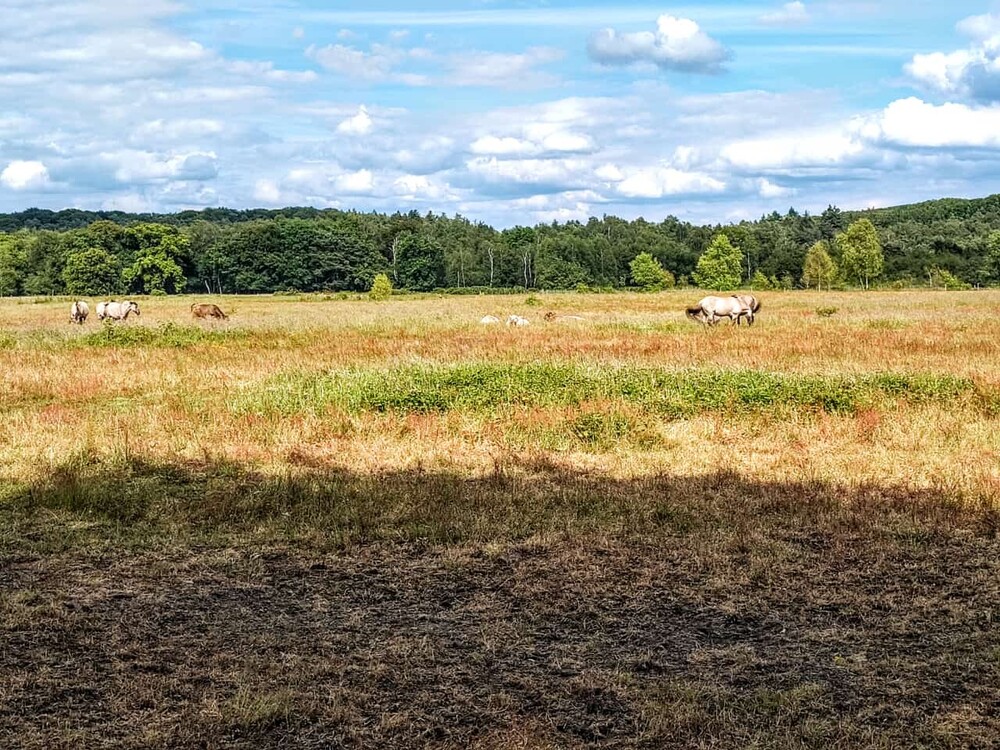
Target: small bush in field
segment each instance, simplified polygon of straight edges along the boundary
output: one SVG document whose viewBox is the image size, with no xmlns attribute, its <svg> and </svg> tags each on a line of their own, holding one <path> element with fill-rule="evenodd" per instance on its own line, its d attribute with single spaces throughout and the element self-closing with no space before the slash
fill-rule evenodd
<svg viewBox="0 0 1000 750">
<path fill-rule="evenodd" d="M 820 307 L 816 308 L 815 312 L 817 316 L 826 318 L 835 315 L 838 311 L 838 307 Z"/>
<path fill-rule="evenodd" d="M 541 300 L 537 297 L 533 295 L 529 295 L 525 301 L 525 305 L 533 307 L 541 304 Z"/>
<path fill-rule="evenodd" d="M 376 301 L 383 301 L 389 299 L 392 294 L 393 289 L 392 284 L 387 275 L 385 273 L 376 275 L 373 281 L 372 286 L 369 292 L 369 299 Z"/>
</svg>

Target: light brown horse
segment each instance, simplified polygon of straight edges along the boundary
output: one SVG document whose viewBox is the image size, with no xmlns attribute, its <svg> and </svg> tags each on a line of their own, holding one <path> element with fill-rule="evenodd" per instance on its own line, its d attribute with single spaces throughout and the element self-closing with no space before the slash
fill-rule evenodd
<svg viewBox="0 0 1000 750">
<path fill-rule="evenodd" d="M 133 313 L 137 316 L 141 315 L 138 304 L 133 301 L 117 302 L 111 301 L 98 303 L 96 310 L 98 319 L 102 320 L 109 319 L 117 321 L 125 321 L 129 315 Z"/>
<path fill-rule="evenodd" d="M 709 296 L 704 298 L 695 306 L 687 308 L 686 312 L 687 316 L 707 326 L 714 326 L 723 318 L 729 318 L 732 324 L 736 325 L 743 316 L 753 317 L 753 313 L 750 307 L 742 302 L 736 295 L 728 297 Z"/>
<path fill-rule="evenodd" d="M 192 315 L 196 318 L 201 319 L 210 318 L 226 320 L 228 317 L 217 305 L 210 303 L 195 303 L 191 305 Z"/>
<path fill-rule="evenodd" d="M 761 304 L 754 295 L 744 294 L 746 295 L 734 295 L 749 312 L 742 315 L 737 319 L 737 325 L 741 324 L 743 318 L 746 318 L 748 325 L 752 326 L 755 321 L 755 317 L 757 313 L 761 308 Z"/>
</svg>

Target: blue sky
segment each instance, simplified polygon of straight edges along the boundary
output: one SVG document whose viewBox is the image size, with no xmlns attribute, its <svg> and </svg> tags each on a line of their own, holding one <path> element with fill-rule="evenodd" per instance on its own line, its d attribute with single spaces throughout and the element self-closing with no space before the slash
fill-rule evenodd
<svg viewBox="0 0 1000 750">
<path fill-rule="evenodd" d="M 456 213 L 502 226 L 612 214 L 658 220 L 670 214 L 697 222 L 730 222 L 789 207 L 818 212 L 831 203 L 851 209 L 942 197 L 1000 193 L 1000 4 L 987 2 L 854 1 L 614 3 L 581 0 L 465 0 L 334 2 L 299 0 L 145 0 L 143 4 L 104 0 L 4 0 L 4 21 L 0 28 L 0 212 L 33 207 L 172 211 L 212 206 L 273 207 L 288 205 Z"/>
</svg>

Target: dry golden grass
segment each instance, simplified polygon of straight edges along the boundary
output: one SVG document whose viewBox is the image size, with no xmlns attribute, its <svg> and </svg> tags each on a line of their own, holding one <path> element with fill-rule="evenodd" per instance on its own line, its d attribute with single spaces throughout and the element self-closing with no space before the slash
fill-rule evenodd
<svg viewBox="0 0 1000 750">
<path fill-rule="evenodd" d="M 1000 710 L 1000 431 L 1000 293 L 768 293 L 756 327 L 703 329 L 680 312 L 698 293 L 510 297 L 351 299 L 247 297 L 218 299 L 231 321 L 195 324 L 186 298 L 142 299 L 143 316 L 111 330 L 67 324 L 69 301 L 0 300 L 0 747 L 646 747 L 780 748 L 997 747 Z M 480 326 L 483 314 L 531 318 L 525 329 Z M 543 320 L 546 311 L 583 319 Z"/>
<path fill-rule="evenodd" d="M 500 413 L 344 413 L 257 415 L 239 413 L 230 407 L 238 394 L 255 393 L 281 374 L 469 362 L 550 363 L 678 369 L 745 369 L 809 375 L 855 376 L 875 372 L 952 375 L 970 379 L 987 394 L 1000 390 L 1000 293 L 770 293 L 755 328 L 702 330 L 679 312 L 696 293 L 677 292 L 653 295 L 537 295 L 538 305 L 526 305 L 526 297 L 404 298 L 381 304 L 359 299 L 260 297 L 224 298 L 222 306 L 233 313 L 230 323 L 198 324 L 222 338 L 180 347 L 141 345 L 122 348 L 77 345 L 100 328 L 94 319 L 81 329 L 67 324 L 66 302 L 0 302 L 0 373 L 2 476 L 9 481 L 42 476 L 74 456 L 130 455 L 156 460 L 228 460 L 276 470 L 312 462 L 365 472 L 424 466 L 480 474 L 509 459 L 545 458 L 565 466 L 632 478 L 664 471 L 695 476 L 725 469 L 758 479 L 820 479 L 844 482 L 884 481 L 918 486 L 951 486 L 979 495 L 997 492 L 1000 443 L 991 414 L 947 403 L 908 404 L 847 414 L 807 413 L 703 414 L 684 419 L 659 418 L 622 403 L 586 404 L 583 412 L 621 415 L 627 426 L 611 439 L 581 441 L 572 426 L 582 409 L 571 407 L 501 409 Z M 143 300 L 143 317 L 124 326 L 191 325 L 188 297 Z M 479 325 L 482 314 L 524 313 L 534 324 L 525 330 Z M 543 321 L 544 311 L 584 318 Z M 815 314 L 818 307 L 837 307 L 831 318 Z"/>
</svg>

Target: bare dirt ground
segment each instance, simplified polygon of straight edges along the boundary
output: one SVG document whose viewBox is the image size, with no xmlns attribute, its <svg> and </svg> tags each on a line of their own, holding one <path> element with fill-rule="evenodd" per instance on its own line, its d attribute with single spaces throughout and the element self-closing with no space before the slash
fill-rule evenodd
<svg viewBox="0 0 1000 750">
<path fill-rule="evenodd" d="M 450 547 L 382 543 L 323 554 L 293 549 L 242 551 L 182 547 L 135 553 L 9 554 L 0 566 L 0 590 L 5 591 L 0 644 L 0 735 L 6 748 L 111 747 L 216 748 L 436 747 L 995 747 L 1000 734 L 1000 551 L 994 517 L 920 519 L 905 531 L 887 511 L 869 509 L 852 521 L 798 528 L 801 518 L 772 513 L 762 525 L 704 534 L 666 532 L 641 540 L 598 536 Z"/>
</svg>

